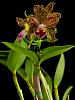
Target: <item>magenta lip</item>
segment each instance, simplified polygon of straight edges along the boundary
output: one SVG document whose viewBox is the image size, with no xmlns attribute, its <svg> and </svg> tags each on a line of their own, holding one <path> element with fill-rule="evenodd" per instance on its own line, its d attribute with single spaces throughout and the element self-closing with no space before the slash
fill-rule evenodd
<svg viewBox="0 0 75 100">
<path fill-rule="evenodd" d="M 47 35 L 46 32 L 41 31 L 39 32 L 35 32 L 34 34 L 39 37 L 42 38 L 43 38 Z"/>
</svg>

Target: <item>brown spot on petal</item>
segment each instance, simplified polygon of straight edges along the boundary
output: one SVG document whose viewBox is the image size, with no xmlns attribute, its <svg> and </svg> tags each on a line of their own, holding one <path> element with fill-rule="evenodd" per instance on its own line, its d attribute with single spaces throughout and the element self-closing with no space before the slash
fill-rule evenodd
<svg viewBox="0 0 75 100">
<path fill-rule="evenodd" d="M 60 18 L 61 18 L 61 14 L 60 13 L 52 12 L 54 13 L 50 13 L 50 15 L 48 15 L 47 19 L 43 21 L 43 24 L 47 25 L 45 26 L 47 27 L 51 27 L 49 28 L 54 27 L 56 27 L 57 23 L 58 23 Z"/>
<path fill-rule="evenodd" d="M 54 2 L 50 2 L 45 8 L 46 12 L 49 13 L 52 11 L 55 3 Z"/>
<path fill-rule="evenodd" d="M 47 18 L 47 13 L 43 5 L 39 6 L 41 5 L 34 5 L 33 9 L 35 14 L 37 17 L 40 23 L 42 23 L 45 18 Z"/>
<path fill-rule="evenodd" d="M 27 23 L 28 21 L 29 25 L 34 26 L 34 25 L 38 25 L 39 23 L 38 19 L 34 16 L 29 16 L 27 19 Z"/>
</svg>

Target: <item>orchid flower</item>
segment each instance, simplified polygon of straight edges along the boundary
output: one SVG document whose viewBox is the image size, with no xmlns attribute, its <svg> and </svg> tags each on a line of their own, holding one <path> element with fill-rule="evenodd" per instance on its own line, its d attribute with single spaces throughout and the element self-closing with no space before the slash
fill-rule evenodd
<svg viewBox="0 0 75 100">
<path fill-rule="evenodd" d="M 19 18 L 17 16 L 16 20 L 18 24 L 20 27 L 24 27 L 25 32 L 27 32 L 27 34 L 22 32 L 20 32 L 27 35 L 24 35 L 28 38 L 27 39 L 31 40 L 32 36 L 35 40 L 35 38 L 39 39 L 43 40 L 42 39 L 46 38 L 48 42 L 53 42 L 57 41 L 56 36 L 55 38 L 55 33 L 57 33 L 57 31 L 56 26 L 59 21 L 60 17 L 61 19 L 61 14 L 58 12 L 52 12 L 53 8 L 55 3 L 54 2 L 50 2 L 45 8 L 42 4 L 41 6 L 39 5 L 34 5 L 33 9 L 34 13 L 34 14 L 35 15 L 31 14 L 27 16 L 25 12 L 26 19 L 25 17 L 25 19 Z M 20 41 L 23 37 L 24 38 L 22 35 L 22 38 L 20 37 L 21 38 Z"/>
</svg>

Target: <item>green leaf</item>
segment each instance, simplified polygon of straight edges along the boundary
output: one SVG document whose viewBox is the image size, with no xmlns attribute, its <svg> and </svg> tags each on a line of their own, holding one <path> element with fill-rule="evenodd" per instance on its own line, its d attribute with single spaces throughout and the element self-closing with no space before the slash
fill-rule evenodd
<svg viewBox="0 0 75 100">
<path fill-rule="evenodd" d="M 5 59 L 0 59 L 0 63 L 4 65 L 5 66 L 7 66 L 7 60 Z"/>
<path fill-rule="evenodd" d="M 41 87 L 43 98 L 45 100 L 49 100 L 44 87 L 42 83 Z"/>
<path fill-rule="evenodd" d="M 39 64 L 40 64 L 47 59 L 58 55 L 67 51 L 74 47 L 75 47 L 75 46 L 71 45 L 67 45 L 63 46 L 56 46 L 48 47 L 42 50 L 41 51 L 41 58 L 39 62 Z"/>
<path fill-rule="evenodd" d="M 48 84 L 51 91 L 52 94 L 52 79 L 42 67 L 41 70 Z"/>
<path fill-rule="evenodd" d="M 5 50 L 1 51 L 0 52 L 0 58 L 3 57 L 7 57 L 9 53 L 9 51 L 3 51 Z"/>
<path fill-rule="evenodd" d="M 27 49 L 27 43 L 25 42 L 23 41 L 25 40 L 22 40 L 20 46 Z"/>
<path fill-rule="evenodd" d="M 68 87 L 63 96 L 62 100 L 66 100 L 67 97 L 69 93 L 73 87 L 74 86 L 69 86 L 71 87 Z"/>
<path fill-rule="evenodd" d="M 59 85 L 62 79 L 64 72 L 65 66 L 65 62 L 64 55 L 62 53 L 61 56 L 57 66 L 54 78 L 54 86 L 56 89 Z"/>
<path fill-rule="evenodd" d="M 10 51 L 5 50 L 7 51 L 3 50 L 0 50 L 0 63 L 4 65 L 5 66 L 7 66 L 7 59 L 9 52 Z"/>
<path fill-rule="evenodd" d="M 4 53 L 8 53 L 10 51 L 6 50 L 0 50 L 0 52 Z"/>
<path fill-rule="evenodd" d="M 14 51 L 11 47 L 11 49 L 8 56 L 7 63 L 8 68 L 13 72 L 15 72 L 17 69 L 21 67 L 26 57 L 26 56 L 20 53 L 21 52 Z M 22 42 L 18 42 L 16 39 L 15 42 L 14 41 L 13 45 L 20 46 L 24 48 L 26 48 L 20 44 L 22 44 Z"/>
<path fill-rule="evenodd" d="M 0 50 L 0 53 L 9 53 L 9 51 L 5 50 Z"/>
<path fill-rule="evenodd" d="M 45 99 L 43 100 L 53 100 L 52 96 L 51 91 L 47 82 L 44 76 L 41 71 L 40 71 L 39 75 L 42 82 L 43 88 L 42 86 L 43 90 L 42 89 L 43 94 L 46 94 L 44 95 L 43 95 Z"/>
<path fill-rule="evenodd" d="M 19 68 L 17 71 L 17 72 L 26 82 L 28 79 L 28 78 L 27 74 L 23 68 Z"/>
<path fill-rule="evenodd" d="M 20 68 L 24 61 L 26 56 L 20 53 L 13 50 L 11 50 L 8 56 L 7 63 L 8 68 L 13 72 L 14 72 L 19 68 Z"/>
<path fill-rule="evenodd" d="M 34 65 L 31 59 L 27 58 L 26 57 L 25 69 L 26 72 L 30 83 L 33 84 L 33 75 L 34 69 Z"/>
<path fill-rule="evenodd" d="M 2 55 L 1 53 L 0 57 L 7 57 L 7 55 Z"/>
<path fill-rule="evenodd" d="M 7 42 L 1 42 L 13 50 L 15 50 L 15 51 L 20 53 L 28 57 L 35 63 L 39 62 L 38 61 L 38 58 L 36 54 L 30 50 L 28 50 L 22 47 L 18 46 L 15 44 Z"/>
</svg>

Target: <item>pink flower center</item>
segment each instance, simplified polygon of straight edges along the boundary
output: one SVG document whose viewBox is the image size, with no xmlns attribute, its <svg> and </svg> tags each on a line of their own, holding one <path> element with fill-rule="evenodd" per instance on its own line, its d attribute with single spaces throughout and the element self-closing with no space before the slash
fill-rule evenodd
<svg viewBox="0 0 75 100">
<path fill-rule="evenodd" d="M 43 24 L 39 24 L 35 33 L 35 35 L 39 36 L 40 38 L 44 38 L 46 35 L 46 26 Z"/>
</svg>

